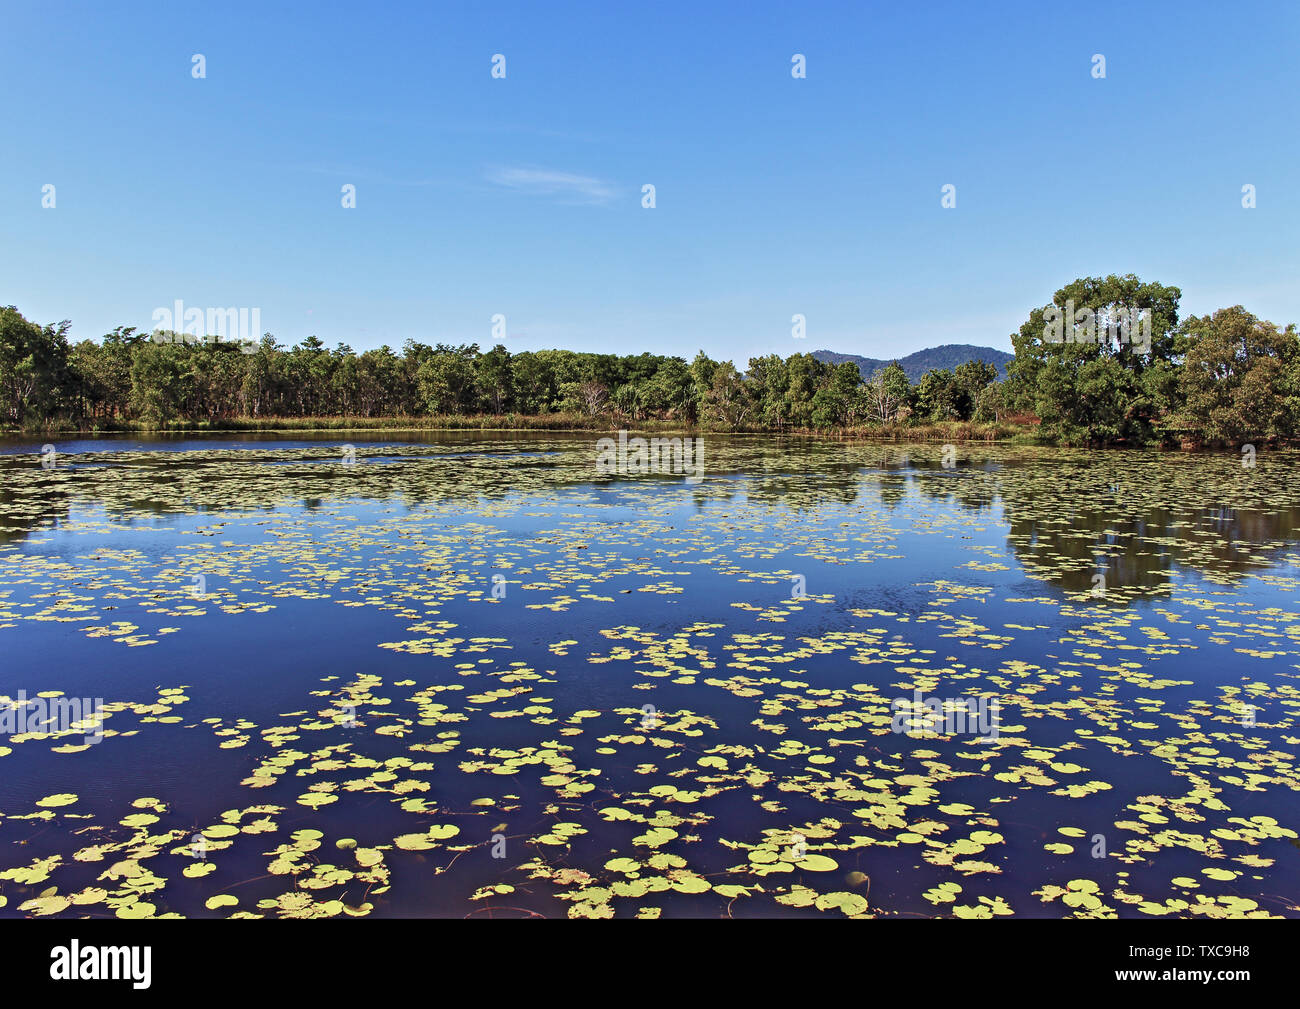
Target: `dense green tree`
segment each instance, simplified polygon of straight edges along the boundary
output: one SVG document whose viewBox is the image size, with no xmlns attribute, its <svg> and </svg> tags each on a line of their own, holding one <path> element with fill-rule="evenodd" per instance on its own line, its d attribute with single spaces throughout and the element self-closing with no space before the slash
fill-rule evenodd
<svg viewBox="0 0 1300 1009">
<path fill-rule="evenodd" d="M 176 342 L 147 342 L 141 345 L 133 356 L 131 374 L 132 387 L 131 396 L 133 409 L 144 419 L 154 422 L 165 422 L 179 416 L 188 399 L 192 380 L 189 357 L 192 351 L 178 339 L 182 334 L 164 333 L 165 337 Z"/>
<path fill-rule="evenodd" d="M 698 414 L 698 403 L 693 374 L 683 358 L 662 358 L 652 377 L 644 383 L 646 408 L 654 414 L 693 422 Z"/>
<path fill-rule="evenodd" d="M 963 421 L 972 419 L 974 415 L 981 396 L 986 388 L 997 380 L 998 373 L 995 366 L 986 362 L 973 359 L 957 366 L 953 373 L 953 382 L 956 399 L 956 417 Z"/>
<path fill-rule="evenodd" d="M 933 421 L 941 421 L 960 417 L 958 387 L 952 371 L 945 369 L 932 369 L 924 374 L 916 386 L 914 398 L 916 405 L 915 410 L 918 418 Z"/>
<path fill-rule="evenodd" d="M 730 361 L 722 361 L 713 370 L 712 384 L 705 396 L 701 408 L 702 416 L 705 421 L 730 427 L 740 427 L 751 421 L 754 405 L 752 389 Z"/>
<path fill-rule="evenodd" d="M 1131 275 L 1079 279 L 1055 292 L 1051 304 L 1034 310 L 1012 340 L 1017 356 L 1008 366 L 1008 393 L 1013 405 L 1039 415 L 1046 432 L 1063 441 L 1096 443 L 1150 441 L 1162 410 L 1168 409 L 1169 374 L 1176 365 L 1180 347 L 1176 334 L 1180 289 L 1142 281 Z M 1145 324 L 1121 313 L 1146 313 Z M 1128 342 L 1122 341 L 1124 320 L 1128 322 Z"/>
<path fill-rule="evenodd" d="M 814 395 L 812 402 L 812 425 L 821 428 L 854 425 L 863 415 L 866 409 L 860 372 L 857 364 L 853 362 L 843 362 L 832 368 L 828 379 Z"/>
<path fill-rule="evenodd" d="M 134 348 L 146 338 L 133 327 L 117 327 L 100 341 L 82 340 L 70 350 L 69 368 L 79 409 L 73 409 L 74 415 L 84 417 L 93 423 L 116 418 L 129 411 L 131 388 L 131 370 Z"/>
<path fill-rule="evenodd" d="M 427 355 L 418 368 L 417 379 L 423 404 L 429 413 L 436 415 L 457 415 L 473 409 L 475 372 L 474 361 L 478 354 L 477 345 L 451 347 L 440 344 L 431 354 Z"/>
<path fill-rule="evenodd" d="M 557 392 L 554 363 L 546 353 L 523 352 L 513 356 L 511 362 L 513 387 L 517 409 L 523 414 L 534 415 L 549 413 L 555 409 L 555 399 Z"/>
<path fill-rule="evenodd" d="M 718 364 L 707 356 L 704 351 L 700 350 L 692 361 L 690 369 L 694 388 L 694 395 L 698 410 L 702 410 L 704 401 L 709 391 L 712 387 Z"/>
<path fill-rule="evenodd" d="M 511 355 L 503 345 L 497 344 L 493 349 L 480 356 L 475 364 L 474 380 L 478 391 L 481 405 L 495 414 L 502 414 L 512 402 L 513 394 L 513 372 L 511 366 Z"/>
<path fill-rule="evenodd" d="M 986 386 L 980 393 L 972 419 L 978 422 L 987 423 L 996 423 L 1001 421 L 1007 412 L 1005 401 L 1004 382 L 995 382 Z"/>
<path fill-rule="evenodd" d="M 810 427 L 813 422 L 813 403 L 816 394 L 831 369 L 810 354 L 794 354 L 785 361 L 785 386 L 781 396 L 780 415 L 795 427 Z"/>
<path fill-rule="evenodd" d="M 40 421 L 62 408 L 68 391 L 68 370 L 69 348 L 67 334 L 71 322 L 42 326 L 26 320 L 13 305 L 0 309 L 0 404 L 5 420 L 18 426 Z"/>
<path fill-rule="evenodd" d="M 789 423 L 785 413 L 788 378 L 786 363 L 778 354 L 749 359 L 746 377 L 746 384 L 753 407 L 754 418 L 760 425 L 781 430 Z"/>
<path fill-rule="evenodd" d="M 1186 339 L 1186 354 L 1180 377 L 1180 389 L 1186 403 L 1180 425 L 1210 440 L 1231 442 L 1295 436 L 1300 418 L 1300 344 L 1294 324 L 1281 331 L 1276 325 L 1258 319 L 1239 305 L 1206 316 L 1187 319 L 1178 334 Z"/>
</svg>

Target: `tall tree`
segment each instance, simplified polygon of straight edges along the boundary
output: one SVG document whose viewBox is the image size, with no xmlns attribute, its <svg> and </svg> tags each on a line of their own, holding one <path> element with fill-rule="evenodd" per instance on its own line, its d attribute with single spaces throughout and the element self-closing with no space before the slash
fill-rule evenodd
<svg viewBox="0 0 1300 1009">
<path fill-rule="evenodd" d="M 1008 366 L 1008 392 L 1014 405 L 1038 414 L 1046 431 L 1065 441 L 1099 443 L 1150 440 L 1161 411 L 1168 408 L 1169 375 L 1177 362 L 1180 347 L 1176 337 L 1180 289 L 1143 281 L 1131 275 L 1081 278 L 1055 292 L 1051 304 L 1034 310 L 1012 340 L 1017 356 Z M 1124 320 L 1128 320 L 1128 342 L 1121 342 Z"/>
<path fill-rule="evenodd" d="M 69 348 L 67 334 L 71 323 L 65 320 L 56 325 L 40 326 L 24 318 L 14 306 L 0 307 L 0 405 L 8 422 L 24 426 L 42 423 L 54 415 L 62 405 L 68 374 Z"/>
<path fill-rule="evenodd" d="M 911 387 L 905 372 L 897 360 L 875 373 L 867 384 L 867 397 L 873 418 L 882 423 L 888 423 L 901 419 L 911 392 Z"/>
<path fill-rule="evenodd" d="M 1187 341 L 1187 351 L 1179 382 L 1185 402 L 1182 424 L 1211 440 L 1231 442 L 1294 436 L 1300 428 L 1300 344 L 1294 324 L 1282 330 L 1270 322 L 1260 320 L 1239 305 L 1205 316 L 1188 318 L 1179 332 Z"/>
<path fill-rule="evenodd" d="M 495 414 L 502 414 L 512 400 L 513 384 L 513 374 L 511 366 L 511 355 L 504 345 L 498 344 L 491 350 L 481 355 L 477 360 L 475 367 L 475 381 L 480 397 L 480 402 Z"/>
</svg>

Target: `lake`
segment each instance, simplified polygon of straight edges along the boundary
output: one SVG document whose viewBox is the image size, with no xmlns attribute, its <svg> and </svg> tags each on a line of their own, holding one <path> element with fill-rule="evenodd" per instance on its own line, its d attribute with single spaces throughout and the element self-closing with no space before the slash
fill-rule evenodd
<svg viewBox="0 0 1300 1009">
<path fill-rule="evenodd" d="M 949 917 L 1295 917 L 1300 911 L 1297 745 L 1300 741 L 1300 504 L 1295 453 L 1261 451 L 1251 467 L 1238 455 L 867 443 L 704 435 L 698 483 L 675 473 L 598 472 L 596 434 L 442 432 L 374 439 L 354 436 L 124 438 L 0 443 L 0 916 L 111 917 Z"/>
</svg>

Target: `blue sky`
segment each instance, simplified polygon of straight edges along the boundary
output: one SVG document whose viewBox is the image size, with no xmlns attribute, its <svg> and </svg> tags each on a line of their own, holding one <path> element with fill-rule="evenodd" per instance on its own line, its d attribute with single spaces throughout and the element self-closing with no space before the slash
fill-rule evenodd
<svg viewBox="0 0 1300 1009">
<path fill-rule="evenodd" d="M 0 107 L 8 153 L 0 162 L 0 298 L 41 323 L 71 318 L 73 338 L 97 337 L 118 324 L 150 327 L 153 309 L 170 305 L 260 307 L 263 326 L 288 346 L 310 334 L 358 349 L 415 340 L 491 344 L 490 316 L 504 313 L 511 350 L 550 348 L 732 357 L 823 348 L 884 358 L 949 341 L 1009 348 L 1008 333 L 1075 276 L 1124 272 L 1182 287 L 1185 314 L 1239 303 L 1275 323 L 1300 322 L 1297 94 L 1300 8 L 1296 3 L 716 4 L 243 4 L 96 5 L 8 0 L 0 40 Z M 807 79 L 791 78 L 792 54 L 806 55 Z M 807 317 L 807 339 L 791 338 L 793 314 Z M 356 185 L 356 209 L 341 208 L 342 185 Z M 956 185 L 957 207 L 940 207 L 942 185 Z M 656 185 L 656 209 L 640 206 L 644 183 Z M 1242 209 L 1241 186 L 1256 186 L 1256 209 Z M 1091 77 L 1093 53 L 1106 56 L 1106 79 Z M 506 56 L 506 79 L 491 78 L 493 54 Z M 207 78 L 191 77 L 192 54 L 204 54 Z M 41 208 L 43 185 L 56 185 L 56 208 Z"/>
</svg>

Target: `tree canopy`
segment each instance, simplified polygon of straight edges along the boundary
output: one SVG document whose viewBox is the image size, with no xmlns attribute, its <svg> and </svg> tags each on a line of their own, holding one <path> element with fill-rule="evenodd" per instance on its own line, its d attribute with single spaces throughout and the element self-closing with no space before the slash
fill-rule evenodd
<svg viewBox="0 0 1300 1009">
<path fill-rule="evenodd" d="M 313 335 L 286 349 L 269 332 L 254 346 L 120 326 L 100 339 L 69 343 L 69 322 L 41 326 L 24 318 L 13 305 L 0 310 L 0 423 L 12 428 L 230 422 L 253 418 L 562 415 L 634 423 L 652 420 L 725 429 L 786 431 L 967 422 L 1031 422 L 1045 440 L 1077 444 L 1139 444 L 1175 440 L 1224 442 L 1295 438 L 1300 432 L 1300 346 L 1294 324 L 1283 329 L 1234 305 L 1203 317 L 1179 320 L 1180 290 L 1131 275 L 1079 278 L 1060 289 L 1010 337 L 1016 353 L 1002 382 L 995 364 L 977 358 L 925 372 L 914 384 L 898 360 L 865 376 L 846 355 L 770 354 L 750 358 L 743 368 L 700 352 L 692 360 L 649 353 L 622 355 L 554 350 L 512 352 L 503 345 L 405 343 L 399 352 L 387 346 L 358 353 L 343 343 L 330 350 Z"/>
</svg>

